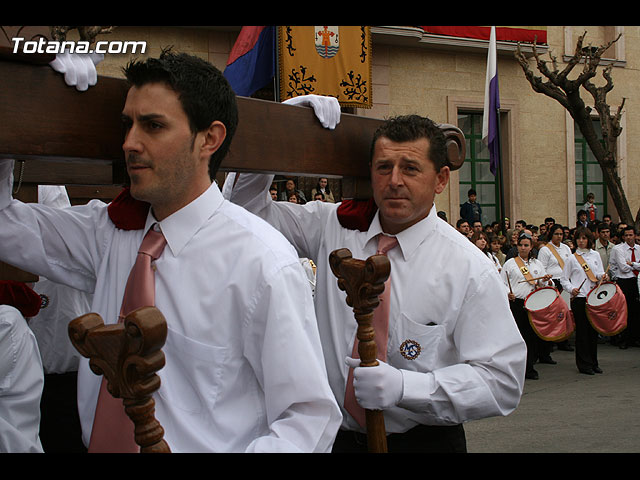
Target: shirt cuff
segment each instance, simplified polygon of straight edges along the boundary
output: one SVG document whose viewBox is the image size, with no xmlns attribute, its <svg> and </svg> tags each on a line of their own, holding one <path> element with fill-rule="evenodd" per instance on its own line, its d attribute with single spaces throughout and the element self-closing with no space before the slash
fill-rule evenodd
<svg viewBox="0 0 640 480">
<path fill-rule="evenodd" d="M 430 403 L 430 396 L 435 387 L 435 379 L 432 372 L 424 373 L 400 369 L 403 376 L 403 394 L 398 406 L 409 410 L 418 411 L 424 410 L 426 406 Z"/>
</svg>

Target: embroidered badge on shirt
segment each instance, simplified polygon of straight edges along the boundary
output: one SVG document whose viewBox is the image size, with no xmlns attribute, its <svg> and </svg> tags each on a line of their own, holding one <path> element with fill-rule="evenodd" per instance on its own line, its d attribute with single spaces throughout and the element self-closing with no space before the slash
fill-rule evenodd
<svg viewBox="0 0 640 480">
<path fill-rule="evenodd" d="M 43 294 L 39 294 L 39 295 L 41 299 L 41 309 L 43 309 L 47 307 L 49 305 L 50 301 L 49 297 L 47 295 Z"/>
<path fill-rule="evenodd" d="M 406 339 L 401 345 L 399 349 L 401 354 L 405 359 L 410 360 L 415 360 L 420 355 L 421 351 L 421 347 L 419 343 L 414 340 Z"/>
</svg>

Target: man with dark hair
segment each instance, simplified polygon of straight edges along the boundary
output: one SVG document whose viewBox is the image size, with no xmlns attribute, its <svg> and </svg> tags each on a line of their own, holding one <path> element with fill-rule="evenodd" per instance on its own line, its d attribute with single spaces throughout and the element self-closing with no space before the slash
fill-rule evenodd
<svg viewBox="0 0 640 480">
<path fill-rule="evenodd" d="M 596 228 L 598 236 L 595 240 L 593 248 L 600 254 L 604 270 L 609 270 L 608 273 L 611 278 L 615 278 L 615 272 L 610 266 L 609 268 L 611 254 L 614 247 L 614 245 L 610 240 L 610 225 L 604 222 L 600 222 Z"/>
<path fill-rule="evenodd" d="M 469 222 L 470 226 L 473 226 L 475 221 L 482 222 L 482 210 L 481 206 L 477 202 L 477 192 L 472 188 L 468 190 L 468 200 L 461 205 L 460 212 L 460 216 L 465 219 Z"/>
<path fill-rule="evenodd" d="M 467 238 L 470 238 L 471 233 L 471 229 L 469 223 L 466 219 L 462 218 L 461 218 L 456 221 L 456 228 L 461 234 Z"/>
<path fill-rule="evenodd" d="M 142 305 L 155 305 L 167 320 L 168 334 L 163 350 L 167 363 L 158 373 L 162 384 L 154 396 L 156 417 L 164 429 L 164 437 L 173 452 L 327 452 L 342 418 L 327 381 L 310 289 L 295 251 L 277 231 L 243 209 L 225 200 L 211 179 L 229 145 L 238 120 L 234 94 L 221 73 L 203 59 L 164 51 L 160 58 L 133 62 L 124 70 L 131 84 L 122 113 L 125 130 L 123 148 L 131 183 L 130 194 L 149 208 L 141 226 L 128 229 L 115 224 L 113 206 L 93 199 L 89 204 L 60 210 L 11 200 L 13 161 L 0 161 L 0 239 L 2 260 L 51 279 L 94 294 L 92 309 L 109 325 L 131 312 L 122 300 L 129 297 L 128 277 L 139 251 L 144 254 L 149 237 L 159 241 L 152 254 L 155 283 L 151 298 Z M 84 440 L 91 452 L 136 452 L 131 421 L 123 415 L 122 403 L 103 415 L 103 405 L 113 398 L 101 395 L 101 378 L 90 371 L 87 359 L 82 359 L 78 376 L 78 405 Z"/>
<path fill-rule="evenodd" d="M 315 305 L 331 387 L 343 411 L 343 424 L 334 446 L 334 452 L 361 452 L 367 449 L 361 417 L 362 408 L 384 411 L 389 452 L 466 452 L 463 423 L 470 420 L 510 413 L 518 404 L 524 383 L 525 345 L 513 320 L 499 275 L 484 253 L 437 216 L 434 199 L 447 186 L 450 170 L 447 161 L 444 137 L 439 127 L 428 118 L 411 115 L 388 119 L 375 134 L 371 149 L 370 169 L 373 197 L 377 210 L 367 228 L 355 230 L 341 224 L 340 205 L 313 201 L 304 206 L 267 201 L 272 175 L 230 174 L 222 190 L 226 197 L 256 213 L 280 230 L 293 243 L 301 257 L 311 258 L 318 266 Z M 360 368 L 358 359 L 353 358 L 357 326 L 352 309 L 347 304 L 328 263 L 330 253 L 339 248 L 349 248 L 354 258 L 365 259 L 377 253 L 385 240 L 393 246 L 386 253 L 391 265 L 391 281 L 385 289 L 389 294 L 388 327 L 376 329 L 376 339 L 383 338 L 378 350 L 379 366 Z"/>
<path fill-rule="evenodd" d="M 638 276 L 640 269 L 640 246 L 635 243 L 635 236 L 636 232 L 634 226 L 625 226 L 622 230 L 622 239 L 620 243 L 614 247 L 609 261 L 611 265 L 615 267 L 616 282 L 625 295 L 628 313 L 627 328 L 621 333 L 622 341 L 620 348 L 626 349 L 631 346 L 640 346 L 640 301 L 638 285 Z"/>
<path fill-rule="evenodd" d="M 185 54 L 174 54 L 167 50 L 157 58 L 150 58 L 143 61 L 135 60 L 126 65 L 123 70 L 127 80 L 132 87 L 137 88 L 151 84 L 164 84 L 176 93 L 183 110 L 188 120 L 188 124 L 194 142 L 198 133 L 210 128 L 215 123 L 216 127 L 222 126 L 226 132 L 219 147 L 211 154 L 209 166 L 210 176 L 214 177 L 222 160 L 227 154 L 238 123 L 238 113 L 235 94 L 226 80 L 213 65 L 197 57 Z M 131 119 L 123 117 L 125 128 L 131 123 Z"/>
</svg>

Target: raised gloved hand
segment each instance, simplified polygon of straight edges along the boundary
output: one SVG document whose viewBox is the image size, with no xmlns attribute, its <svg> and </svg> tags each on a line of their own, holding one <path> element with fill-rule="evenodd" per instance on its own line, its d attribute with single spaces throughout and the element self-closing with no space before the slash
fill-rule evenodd
<svg viewBox="0 0 640 480">
<path fill-rule="evenodd" d="M 93 53 L 89 54 L 67 53 L 58 53 L 55 59 L 48 64 L 57 72 L 64 74 L 65 83 L 69 86 L 74 86 L 79 91 L 86 91 L 89 86 L 94 86 L 97 82 L 97 76 L 96 65 L 104 59 L 104 54 Z"/>
<path fill-rule="evenodd" d="M 360 359 L 355 359 L 350 357 L 346 357 L 346 363 L 349 367 L 354 368 L 354 391 L 356 399 L 362 408 L 373 410 L 383 410 L 395 406 L 401 400 L 403 391 L 403 376 L 401 371 L 393 367 L 382 361 L 378 360 L 379 365 L 372 367 L 359 367 Z"/>
<path fill-rule="evenodd" d="M 336 125 L 339 124 L 341 112 L 338 100 L 334 97 L 311 94 L 294 97 L 281 102 L 289 105 L 310 106 L 313 108 L 315 114 L 323 127 L 330 129 L 335 129 Z"/>
</svg>

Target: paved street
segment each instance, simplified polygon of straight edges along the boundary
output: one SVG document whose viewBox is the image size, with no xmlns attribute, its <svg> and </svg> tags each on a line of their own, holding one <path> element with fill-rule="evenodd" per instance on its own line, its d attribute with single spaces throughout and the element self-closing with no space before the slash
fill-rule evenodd
<svg viewBox="0 0 640 480">
<path fill-rule="evenodd" d="M 485 419 L 465 424 L 468 453 L 640 453 L 640 348 L 631 348 L 624 350 L 606 344 L 598 346 L 598 360 L 604 374 L 591 376 L 578 373 L 575 364 L 574 352 L 554 351 L 552 356 L 558 365 L 535 365 L 540 375 L 540 380 L 526 380 L 524 391 L 519 407 L 509 416 Z"/>
</svg>

